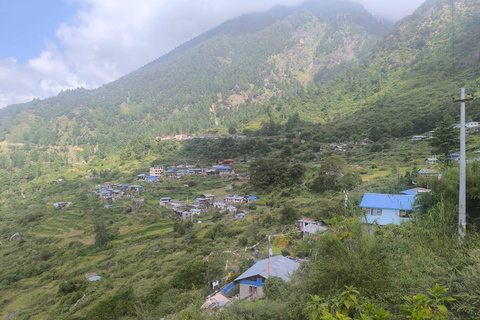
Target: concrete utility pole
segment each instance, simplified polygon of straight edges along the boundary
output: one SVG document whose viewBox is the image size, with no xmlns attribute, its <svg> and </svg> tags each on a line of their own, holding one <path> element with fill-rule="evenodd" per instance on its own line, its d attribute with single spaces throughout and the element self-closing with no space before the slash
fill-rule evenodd
<svg viewBox="0 0 480 320">
<path fill-rule="evenodd" d="M 461 102 L 460 117 L 460 167 L 459 204 L 458 231 L 459 235 L 459 239 L 461 242 L 465 235 L 466 225 L 466 158 L 465 135 L 465 102 L 473 100 L 473 98 L 465 99 L 465 88 L 461 88 L 461 95 L 460 100 L 454 100 L 454 102 Z"/>
</svg>

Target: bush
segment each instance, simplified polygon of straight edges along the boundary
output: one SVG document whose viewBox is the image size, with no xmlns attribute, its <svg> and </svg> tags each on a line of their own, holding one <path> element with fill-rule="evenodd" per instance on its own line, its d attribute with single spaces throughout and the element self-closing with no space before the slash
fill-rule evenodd
<svg viewBox="0 0 480 320">
<path fill-rule="evenodd" d="M 87 320 L 116 320 L 123 317 L 128 316 L 136 316 L 136 311 L 137 303 L 135 298 L 133 295 L 133 290 L 131 287 L 119 289 L 116 293 L 104 300 L 100 302 L 89 310 L 87 314 Z"/>
</svg>

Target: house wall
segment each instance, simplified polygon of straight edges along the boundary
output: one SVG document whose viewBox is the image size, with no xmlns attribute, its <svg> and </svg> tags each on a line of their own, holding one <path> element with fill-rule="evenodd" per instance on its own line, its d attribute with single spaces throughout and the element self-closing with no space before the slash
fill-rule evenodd
<svg viewBox="0 0 480 320">
<path fill-rule="evenodd" d="M 366 223 L 373 224 L 375 220 L 380 225 L 395 224 L 399 225 L 402 221 L 409 221 L 409 218 L 405 217 L 400 217 L 399 214 L 399 210 L 393 209 L 382 209 L 382 214 L 380 215 L 376 215 L 366 214 L 362 220 L 362 221 Z M 370 211 L 369 209 L 366 210 Z"/>
<path fill-rule="evenodd" d="M 252 296 L 249 298 L 254 299 L 259 299 L 263 297 L 263 288 L 261 287 L 252 286 L 243 284 L 240 284 L 240 292 L 239 297 L 240 295 L 240 300 L 246 299 L 247 297 Z M 252 294 L 250 290 L 252 290 L 249 288 L 253 288 L 256 289 L 256 294 Z"/>
</svg>

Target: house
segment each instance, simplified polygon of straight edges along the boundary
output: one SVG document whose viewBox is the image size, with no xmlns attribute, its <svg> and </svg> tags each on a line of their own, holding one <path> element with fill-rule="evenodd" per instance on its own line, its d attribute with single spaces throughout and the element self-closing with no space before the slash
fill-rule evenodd
<svg viewBox="0 0 480 320">
<path fill-rule="evenodd" d="M 199 197 L 201 198 L 205 198 L 207 202 L 212 203 L 214 199 L 214 195 L 212 194 L 204 194 Z"/>
<path fill-rule="evenodd" d="M 416 195 L 420 193 L 429 193 L 432 191 L 429 189 L 418 187 L 416 188 L 414 188 L 406 190 L 401 191 L 400 194 L 411 195 Z"/>
<path fill-rule="evenodd" d="M 233 171 L 233 169 L 229 166 L 213 166 L 213 168 L 216 172 L 223 173 L 232 173 Z"/>
<path fill-rule="evenodd" d="M 146 180 L 146 175 L 144 174 L 139 174 L 138 176 L 137 174 L 137 179 L 138 181 L 142 181 Z"/>
<path fill-rule="evenodd" d="M 195 198 L 193 202 L 195 206 L 200 206 L 202 207 L 206 205 L 207 201 L 207 199 L 205 198 Z"/>
<path fill-rule="evenodd" d="M 221 292 L 218 292 L 218 293 L 211 297 L 207 299 L 205 303 L 201 306 L 201 309 L 212 309 L 224 306 L 230 303 L 230 300 L 224 296 L 223 296 Z"/>
<path fill-rule="evenodd" d="M 227 206 L 227 204 L 223 202 L 215 201 L 213 204 L 213 206 L 214 208 L 222 210 L 226 208 Z"/>
<path fill-rule="evenodd" d="M 235 207 L 230 205 L 226 207 L 226 210 L 230 213 L 235 213 L 239 210 Z"/>
<path fill-rule="evenodd" d="M 69 207 L 67 206 L 74 204 L 71 202 L 57 202 L 52 205 L 56 208 L 58 208 Z"/>
<path fill-rule="evenodd" d="M 113 205 L 104 205 L 104 208 L 108 209 L 113 208 Z"/>
<path fill-rule="evenodd" d="M 479 123 L 477 122 L 467 122 L 465 126 L 467 127 L 465 128 L 471 128 L 478 127 L 479 125 Z"/>
<path fill-rule="evenodd" d="M 239 296 L 240 300 L 249 298 L 254 299 L 263 298 L 263 285 L 266 279 L 271 276 L 279 277 L 287 282 L 290 281 L 292 274 L 299 268 L 300 264 L 292 260 L 282 256 L 275 256 L 258 261 L 250 268 L 234 280 L 235 285 L 240 285 L 240 292 Z"/>
<path fill-rule="evenodd" d="M 226 203 L 243 203 L 245 200 L 245 198 L 237 195 L 230 195 L 224 198 L 224 199 Z"/>
<path fill-rule="evenodd" d="M 195 215 L 199 215 L 204 212 L 202 209 L 198 209 L 194 208 L 195 209 L 185 210 L 181 213 L 181 215 L 183 220 L 187 220 Z"/>
<path fill-rule="evenodd" d="M 155 165 L 151 167 L 150 168 L 150 176 L 157 177 L 161 177 L 163 173 L 163 167 L 157 166 L 159 165 Z"/>
<path fill-rule="evenodd" d="M 438 176 L 438 170 L 434 169 L 420 169 L 417 173 L 417 177 L 420 178 L 427 178 L 434 177 Z"/>
<path fill-rule="evenodd" d="M 221 164 L 233 164 L 234 162 L 234 160 L 232 159 L 226 159 L 222 161 Z"/>
<path fill-rule="evenodd" d="M 318 232 L 322 233 L 326 231 L 327 229 L 328 228 L 324 227 L 320 221 L 309 218 L 303 218 L 299 220 L 299 226 L 304 235 L 312 235 Z"/>
<path fill-rule="evenodd" d="M 169 204 L 173 207 L 182 206 L 186 206 L 186 202 L 184 201 L 170 201 Z"/>
<path fill-rule="evenodd" d="M 436 165 L 438 160 L 434 157 L 430 158 L 427 158 L 424 162 L 425 165 Z"/>
<path fill-rule="evenodd" d="M 449 157 L 451 161 L 458 161 L 460 159 L 460 155 L 457 153 L 453 153 L 449 154 Z"/>
<path fill-rule="evenodd" d="M 146 181 L 155 182 L 157 181 L 157 177 L 152 176 L 148 175 L 145 175 L 145 179 Z"/>
<path fill-rule="evenodd" d="M 162 197 L 159 202 L 159 205 L 166 205 L 170 203 L 171 202 L 171 198 L 169 197 Z"/>
<path fill-rule="evenodd" d="M 247 203 L 250 203 L 259 199 L 258 197 L 252 196 L 248 196 L 247 199 Z"/>
<path fill-rule="evenodd" d="M 167 176 L 171 177 L 175 177 L 177 173 L 175 170 L 171 169 L 166 171 Z"/>
<path fill-rule="evenodd" d="M 139 192 L 143 190 L 143 187 L 138 185 L 129 185 L 128 190 L 130 191 Z"/>
<path fill-rule="evenodd" d="M 235 219 L 243 219 L 246 215 L 246 213 L 242 212 L 239 213 L 235 215 Z"/>
<path fill-rule="evenodd" d="M 100 192 L 99 195 L 101 199 L 110 199 L 112 198 L 111 191 L 109 190 L 104 190 Z"/>
<path fill-rule="evenodd" d="M 361 201 L 360 206 L 362 208 L 366 211 L 363 222 L 371 224 L 375 222 L 380 225 L 395 224 L 399 224 L 403 221 L 409 221 L 408 215 L 412 212 L 415 199 L 415 195 L 405 195 L 383 194 L 366 193 Z"/>
</svg>

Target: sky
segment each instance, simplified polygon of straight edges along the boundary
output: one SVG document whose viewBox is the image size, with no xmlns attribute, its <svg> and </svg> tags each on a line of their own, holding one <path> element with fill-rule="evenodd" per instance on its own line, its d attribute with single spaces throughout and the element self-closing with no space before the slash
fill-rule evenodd
<svg viewBox="0 0 480 320">
<path fill-rule="evenodd" d="M 183 43 L 225 21 L 247 13 L 266 11 L 276 5 L 295 6 L 304 0 L 83 0 L 0 0 L 0 108 L 13 104 L 28 102 L 35 98 L 45 98 L 57 95 L 60 91 L 81 87 L 92 89 L 115 80 L 158 58 Z M 376 15 L 393 21 L 397 21 L 415 10 L 424 0 L 353 0 L 363 4 L 367 10 Z"/>
</svg>

